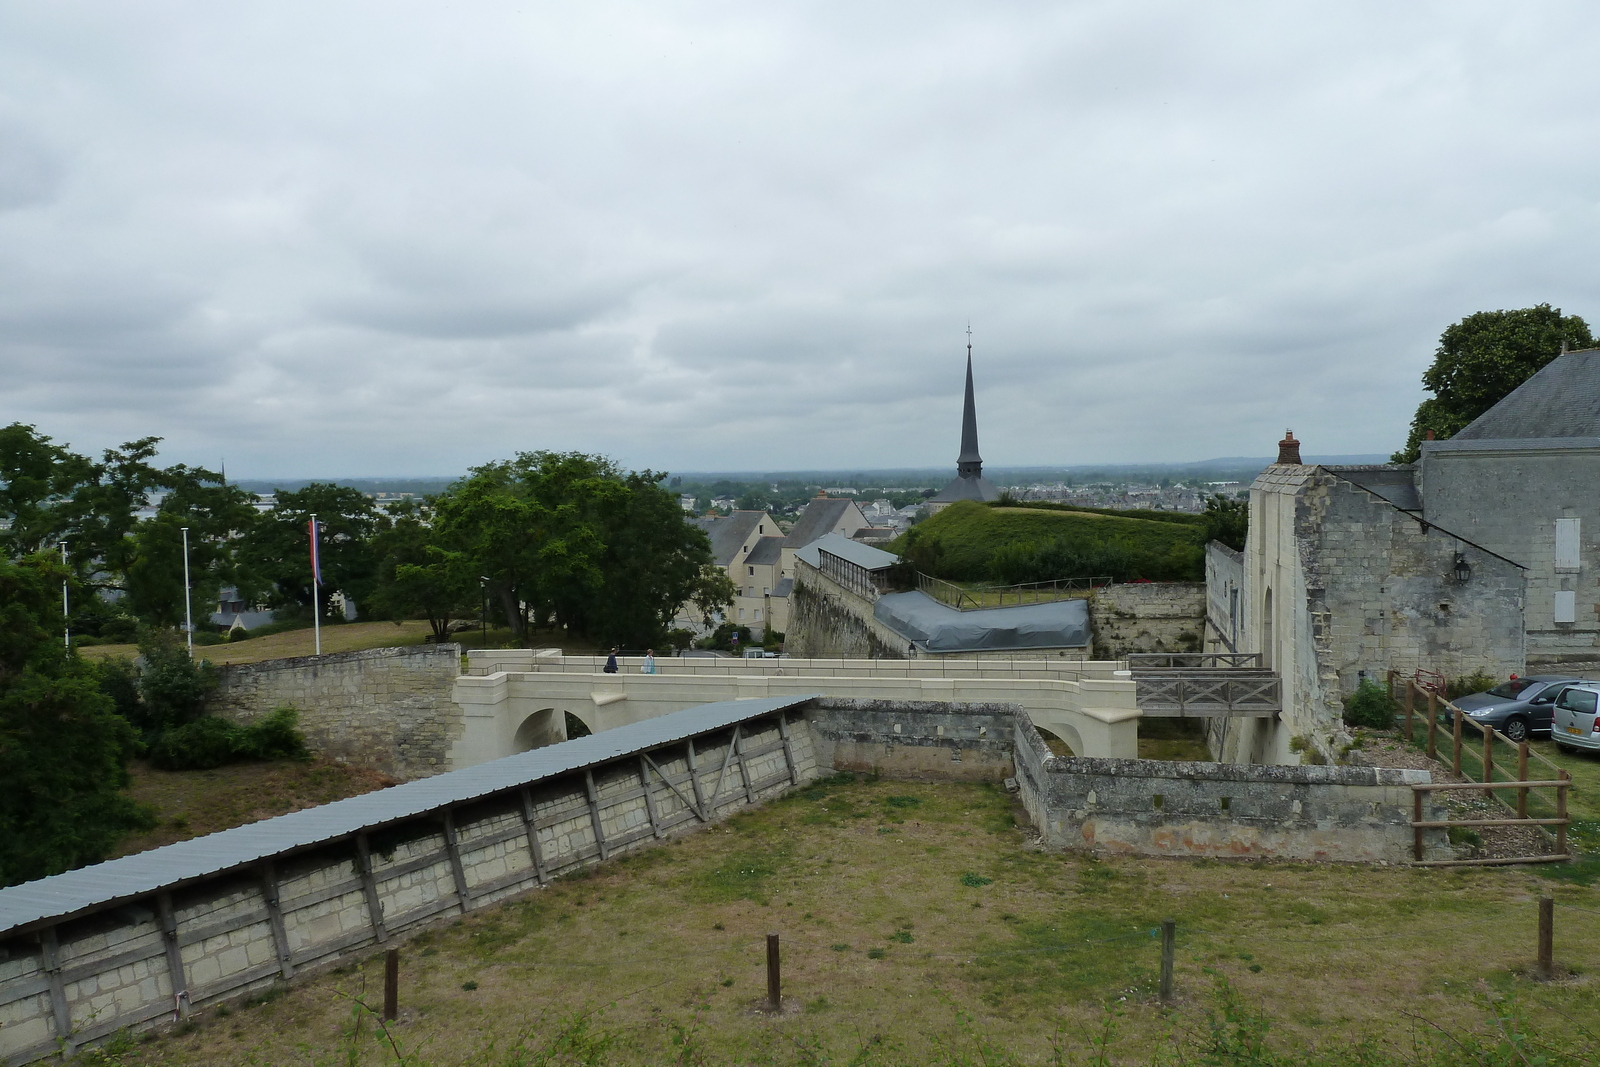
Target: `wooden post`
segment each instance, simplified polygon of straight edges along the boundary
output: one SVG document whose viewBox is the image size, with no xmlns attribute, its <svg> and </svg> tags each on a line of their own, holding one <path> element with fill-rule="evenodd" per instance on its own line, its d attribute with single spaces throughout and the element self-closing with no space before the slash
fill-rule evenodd
<svg viewBox="0 0 1600 1067">
<path fill-rule="evenodd" d="M 645 754 L 641 753 L 639 759 L 639 770 L 649 824 L 652 828 L 653 836 L 659 839 L 664 836 L 665 832 L 660 824 L 657 808 L 650 775 L 649 762 Z"/>
<path fill-rule="evenodd" d="M 536 809 L 529 789 L 525 787 L 520 790 L 521 808 L 529 850 L 538 881 L 541 885 L 547 882 L 548 876 L 539 842 L 536 821 Z"/>
<path fill-rule="evenodd" d="M 769 933 L 766 940 L 767 954 L 767 980 L 769 1009 L 776 1012 L 781 1010 L 781 990 L 779 934 Z"/>
<path fill-rule="evenodd" d="M 712 813 L 706 806 L 702 785 L 698 771 L 694 740 L 691 736 L 686 742 L 686 760 L 693 794 L 695 798 L 697 811 L 703 822 L 710 820 Z"/>
<path fill-rule="evenodd" d="M 586 769 L 584 773 L 587 797 L 591 818 L 593 833 L 597 846 L 599 857 L 602 861 L 609 859 L 609 847 L 604 832 L 597 791 L 593 777 L 592 770 Z"/>
<path fill-rule="evenodd" d="M 263 898 L 268 915 L 276 953 L 279 959 L 280 977 L 287 980 L 294 976 L 293 959 L 282 912 L 279 891 L 274 863 L 268 860 L 263 862 L 260 870 Z"/>
<path fill-rule="evenodd" d="M 1524 740 L 1518 743 L 1518 781 L 1527 781 L 1529 752 L 1528 742 Z M 1517 791 L 1517 818 L 1528 818 L 1527 810 L 1528 791 L 1525 787 Z"/>
<path fill-rule="evenodd" d="M 1435 694 L 1429 693 L 1427 703 L 1428 724 L 1427 739 L 1427 755 L 1431 758 L 1436 758 L 1437 754 L 1436 742 L 1437 728 L 1437 706 Z"/>
<path fill-rule="evenodd" d="M 447 808 L 443 816 L 443 831 L 447 858 L 451 871 L 453 883 L 458 897 L 458 905 L 463 915 L 472 909 L 472 899 L 460 855 L 459 842 L 453 811 Z"/>
<path fill-rule="evenodd" d="M 1414 826 L 1414 859 L 1421 862 L 1424 858 L 1424 829 L 1420 826 Z M 1424 822 L 1424 793 L 1420 790 L 1414 791 L 1413 824 Z"/>
<path fill-rule="evenodd" d="M 393 1021 L 397 1019 L 398 1013 L 399 949 L 388 949 L 385 958 L 385 980 L 383 1017 L 385 1021 Z"/>
<path fill-rule="evenodd" d="M 1559 771 L 1559 777 L 1562 783 L 1556 787 L 1557 797 L 1557 806 L 1556 817 L 1564 821 L 1556 825 L 1556 854 L 1564 856 L 1567 852 L 1567 826 L 1564 820 L 1568 819 L 1567 791 L 1570 780 L 1570 773 L 1564 769 Z"/>
<path fill-rule="evenodd" d="M 357 833 L 355 837 L 357 849 L 357 868 L 375 939 L 380 944 L 388 940 L 388 933 L 384 920 L 382 905 L 376 889 L 376 882 L 372 869 L 370 848 L 366 833 Z"/>
<path fill-rule="evenodd" d="M 1493 766 L 1493 744 L 1494 730 L 1490 727 L 1480 726 L 1483 742 L 1482 758 L 1483 782 L 1487 783 L 1492 782 Z"/>
<path fill-rule="evenodd" d="M 174 1022 L 189 1015 L 187 980 L 178 939 L 176 918 L 170 894 L 163 892 L 157 894 L 157 906 L 172 994 L 174 998 Z"/>
<path fill-rule="evenodd" d="M 51 925 L 40 932 L 41 964 L 45 973 L 54 1026 L 54 1037 L 64 1054 L 69 1055 L 76 1050 L 77 1044 L 72 1026 L 71 1014 L 60 973 L 60 952 L 57 928 Z"/>
<path fill-rule="evenodd" d="M 1159 995 L 1162 1004 L 1170 1004 L 1173 999 L 1173 972 L 1175 948 L 1175 920 L 1169 919 L 1161 923 L 1161 954 Z"/>
<path fill-rule="evenodd" d="M 1541 976 L 1547 979 L 1553 977 L 1554 970 L 1553 957 L 1553 898 L 1549 895 L 1540 897 L 1539 904 L 1538 952 L 1538 961 L 1537 966 Z"/>
<path fill-rule="evenodd" d="M 1463 714 L 1460 708 L 1453 708 L 1453 750 L 1452 771 L 1457 777 L 1461 776 L 1463 729 Z"/>
</svg>

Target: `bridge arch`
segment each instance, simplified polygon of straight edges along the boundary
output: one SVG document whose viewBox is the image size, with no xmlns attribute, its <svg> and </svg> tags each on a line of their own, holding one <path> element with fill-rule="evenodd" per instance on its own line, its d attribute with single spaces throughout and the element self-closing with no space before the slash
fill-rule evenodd
<svg viewBox="0 0 1600 1067">
<path fill-rule="evenodd" d="M 518 727 L 514 734 L 512 746 L 513 752 L 522 752 L 560 742 L 566 739 L 565 723 L 558 716 L 555 708 L 542 708 L 528 715 Z"/>
</svg>

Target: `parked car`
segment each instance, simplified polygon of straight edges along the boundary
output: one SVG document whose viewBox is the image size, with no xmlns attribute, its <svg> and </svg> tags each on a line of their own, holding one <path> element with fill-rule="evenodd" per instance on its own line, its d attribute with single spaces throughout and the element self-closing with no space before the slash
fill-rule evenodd
<svg viewBox="0 0 1600 1067">
<path fill-rule="evenodd" d="M 1555 705 L 1564 687 L 1585 681 L 1578 678 L 1562 675 L 1534 675 L 1512 679 L 1484 692 L 1469 695 L 1452 701 L 1478 723 L 1493 727 L 1514 742 L 1520 742 L 1535 734 L 1547 734 L 1551 731 Z"/>
<path fill-rule="evenodd" d="M 1558 748 L 1563 750 L 1574 749 L 1600 750 L 1600 687 L 1594 682 L 1567 687 L 1561 692 L 1555 705 L 1552 736 Z"/>
</svg>

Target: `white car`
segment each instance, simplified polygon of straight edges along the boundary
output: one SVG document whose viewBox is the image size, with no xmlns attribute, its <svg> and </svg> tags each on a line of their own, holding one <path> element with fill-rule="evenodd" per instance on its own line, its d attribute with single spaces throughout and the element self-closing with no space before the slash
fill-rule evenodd
<svg viewBox="0 0 1600 1067">
<path fill-rule="evenodd" d="M 1600 751 L 1600 685 L 1571 685 L 1561 693 L 1555 704 L 1551 735 L 1558 748 Z"/>
</svg>

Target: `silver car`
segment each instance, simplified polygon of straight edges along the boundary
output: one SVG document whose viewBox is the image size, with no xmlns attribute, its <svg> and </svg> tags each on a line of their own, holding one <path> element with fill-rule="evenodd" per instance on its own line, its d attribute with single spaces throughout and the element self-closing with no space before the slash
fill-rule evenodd
<svg viewBox="0 0 1600 1067">
<path fill-rule="evenodd" d="M 1548 733 L 1551 729 L 1555 703 L 1564 686 L 1581 683 L 1583 679 L 1562 675 L 1533 675 L 1512 679 L 1486 691 L 1469 695 L 1452 701 L 1476 722 L 1496 729 L 1513 742 L 1526 741 L 1531 735 Z"/>
<path fill-rule="evenodd" d="M 1588 683 L 1568 687 L 1560 694 L 1555 706 L 1552 734 L 1558 748 L 1563 750 L 1576 749 L 1600 751 L 1600 691 L 1600 685 Z"/>
</svg>

